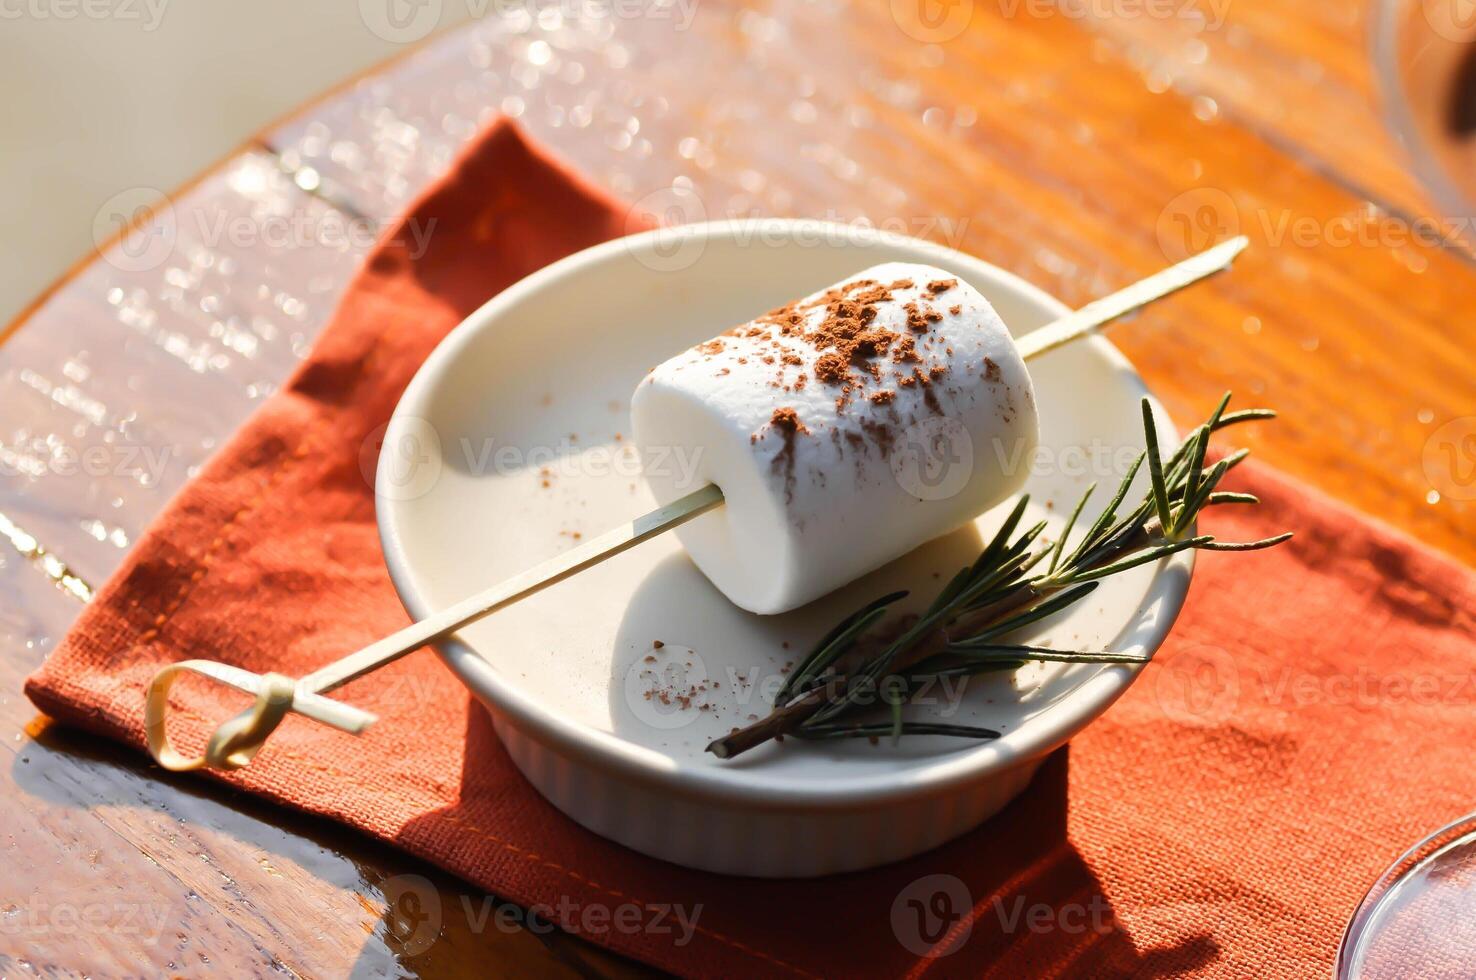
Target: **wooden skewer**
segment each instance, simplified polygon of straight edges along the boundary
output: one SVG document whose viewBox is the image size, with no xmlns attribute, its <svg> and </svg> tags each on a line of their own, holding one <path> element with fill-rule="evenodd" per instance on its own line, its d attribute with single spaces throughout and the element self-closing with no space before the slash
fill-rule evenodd
<svg viewBox="0 0 1476 980">
<path fill-rule="evenodd" d="M 709 485 L 546 561 L 295 681 L 278 674 L 259 675 L 214 661 L 188 660 L 165 667 L 152 680 L 146 699 L 146 732 L 151 753 L 163 767 L 182 772 L 206 766 L 231 770 L 246 765 L 289 710 L 352 734 L 359 734 L 376 720 L 372 714 L 321 696 L 346 683 L 449 636 L 461 628 L 715 508 L 723 502 L 722 491 Z M 195 672 L 257 696 L 256 705 L 218 727 L 202 756 L 188 758 L 174 750 L 165 731 L 168 690 L 183 672 Z"/>
<path fill-rule="evenodd" d="M 721 490 L 710 484 L 517 575 L 297 680 L 275 673 L 260 675 L 216 661 L 190 660 L 168 665 L 154 676 L 146 695 L 145 724 L 149 749 L 161 766 L 178 772 L 210 767 L 229 771 L 247 765 L 289 711 L 352 734 L 360 734 L 377 719 L 370 713 L 324 696 L 331 691 L 423 647 L 440 642 L 471 623 L 716 508 L 724 502 Z M 1226 242 L 1089 305 L 1020 339 L 1017 347 L 1026 360 L 1034 358 L 1091 333 L 1106 324 L 1223 269 L 1249 244 L 1242 236 Z M 166 732 L 169 690 L 184 673 L 195 673 L 256 696 L 255 705 L 218 726 L 202 755 L 187 758 L 173 747 Z"/>
</svg>

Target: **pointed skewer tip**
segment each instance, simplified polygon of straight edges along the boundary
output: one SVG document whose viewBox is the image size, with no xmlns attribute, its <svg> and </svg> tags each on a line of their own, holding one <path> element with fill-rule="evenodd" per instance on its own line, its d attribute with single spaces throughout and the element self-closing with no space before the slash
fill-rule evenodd
<svg viewBox="0 0 1476 980">
<path fill-rule="evenodd" d="M 1250 244 L 1250 239 L 1244 235 L 1240 235 L 1227 241 L 1218 247 L 1224 251 L 1225 259 L 1227 265 L 1247 249 Z"/>
</svg>

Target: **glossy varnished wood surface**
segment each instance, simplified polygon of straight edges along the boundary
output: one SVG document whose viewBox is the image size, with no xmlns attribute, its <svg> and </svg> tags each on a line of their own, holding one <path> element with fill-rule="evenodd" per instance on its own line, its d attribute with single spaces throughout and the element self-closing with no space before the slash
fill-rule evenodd
<svg viewBox="0 0 1476 980">
<path fill-rule="evenodd" d="M 1113 333 L 1176 417 L 1194 419 L 1227 387 L 1285 417 L 1249 436 L 1262 458 L 1470 563 L 1476 559 L 1475 487 L 1445 461 L 1449 440 L 1475 428 L 1476 264 L 1454 248 L 1408 240 L 1411 218 L 1435 214 L 1382 127 L 1366 51 L 1364 0 L 1245 0 L 1200 6 L 1210 18 L 1152 18 L 1135 5 L 962 2 L 962 30 L 918 23 L 907 4 L 700 4 L 693 19 L 501 16 L 432 43 L 310 108 L 169 201 L 162 259 L 135 261 L 105 248 L 17 325 L 0 352 L 0 510 L 88 581 L 101 582 L 172 492 L 294 365 L 330 313 L 372 230 L 436 175 L 489 114 L 505 111 L 598 182 L 676 221 L 784 213 L 871 222 L 944 241 L 1015 271 L 1075 305 L 1238 229 L 1255 242 L 1234 273 L 1148 312 Z M 165 777 L 136 756 L 43 724 L 18 689 L 76 614 L 77 602 L 0 540 L 0 733 L 10 759 L 0 770 L 7 889 L 0 899 L 0 968 L 9 973 L 279 972 L 314 976 L 644 973 L 577 938 L 519 925 L 465 885 L 340 828 L 265 806 L 213 783 Z M 281 214 L 317 230 L 268 241 Z M 363 233 L 340 236 L 321 232 L 347 220 Z"/>
</svg>

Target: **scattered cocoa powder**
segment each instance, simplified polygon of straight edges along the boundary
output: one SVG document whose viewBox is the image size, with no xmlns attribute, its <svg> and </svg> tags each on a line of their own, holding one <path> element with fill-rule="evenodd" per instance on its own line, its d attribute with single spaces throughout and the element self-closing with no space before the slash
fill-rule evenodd
<svg viewBox="0 0 1476 980">
<path fill-rule="evenodd" d="M 865 359 L 885 354 L 899 335 L 889 331 L 877 330 L 869 330 L 855 336 L 851 350 L 851 361 L 860 363 Z"/>
<path fill-rule="evenodd" d="M 888 406 L 887 410 L 833 425 L 830 435 L 838 450 L 875 448 L 884 451 L 896 439 L 898 427 L 913 421 L 892 407 L 904 391 L 920 391 L 917 407 L 941 415 L 943 391 L 955 394 L 945 381 L 954 351 L 933 328 L 945 319 L 941 308 L 931 304 L 961 284 L 957 278 L 938 278 L 923 284 L 906 279 L 884 282 L 872 279 L 855 279 L 778 308 L 735 328 L 695 349 L 700 355 L 725 351 L 737 364 L 747 364 L 750 357 L 773 368 L 760 383 L 776 391 L 799 392 L 812 381 L 833 389 L 836 415 L 845 417 L 853 400 L 866 399 L 870 406 Z M 783 471 L 789 494 L 793 493 L 796 438 L 812 434 L 793 407 L 776 409 L 766 425 L 750 436 L 756 445 L 772 427 L 783 441 L 772 461 L 777 473 Z M 898 290 L 917 290 L 901 309 L 901 324 L 893 320 Z M 985 359 L 985 380 L 999 380 L 999 366 Z M 950 316 L 962 315 L 962 302 L 948 306 Z M 716 370 L 717 377 L 731 374 L 727 366 Z M 806 365 L 813 364 L 808 373 L 796 370 Z"/>
<path fill-rule="evenodd" d="M 884 459 L 889 458 L 898 432 L 895 427 L 889 424 L 862 417 L 860 424 L 863 430 L 880 452 Z"/>
<path fill-rule="evenodd" d="M 810 435 L 810 430 L 804 424 L 793 407 L 780 407 L 775 409 L 769 424 L 783 435 L 783 446 L 773 460 L 772 465 L 775 471 L 782 471 L 784 476 L 786 499 L 793 500 L 795 477 L 795 440 L 798 435 Z"/>
<path fill-rule="evenodd" d="M 829 352 L 822 355 L 815 363 L 815 375 L 818 380 L 828 384 L 842 384 L 847 378 L 849 373 L 848 360 L 840 354 L 835 352 Z"/>
<path fill-rule="evenodd" d="M 923 334 L 928 332 L 932 324 L 942 321 L 942 315 L 930 307 L 922 307 L 917 302 L 913 301 L 904 305 L 908 327 L 915 333 Z"/>
<path fill-rule="evenodd" d="M 893 344 L 892 356 L 893 362 L 900 363 L 920 360 L 916 347 L 916 340 L 912 337 L 899 336 Z"/>
<path fill-rule="evenodd" d="M 780 407 L 775 409 L 770 420 L 770 424 L 790 435 L 797 433 L 802 434 L 809 434 L 809 430 L 800 419 L 795 409 L 791 407 Z"/>
</svg>

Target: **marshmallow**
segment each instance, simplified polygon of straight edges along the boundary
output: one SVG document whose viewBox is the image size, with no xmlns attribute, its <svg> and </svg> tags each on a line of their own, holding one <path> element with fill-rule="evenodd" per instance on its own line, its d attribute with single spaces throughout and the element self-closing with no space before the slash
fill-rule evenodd
<svg viewBox="0 0 1476 980">
<path fill-rule="evenodd" d="M 977 290 L 948 272 L 925 265 L 888 262 L 740 326 L 656 366 L 637 387 L 632 403 L 633 433 L 653 495 L 663 505 L 711 481 L 723 490 L 727 503 L 675 531 L 694 563 L 733 604 L 758 614 L 781 613 L 811 601 L 973 519 L 1022 487 L 1039 436 L 1031 377 L 1004 323 Z"/>
</svg>

